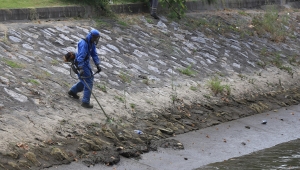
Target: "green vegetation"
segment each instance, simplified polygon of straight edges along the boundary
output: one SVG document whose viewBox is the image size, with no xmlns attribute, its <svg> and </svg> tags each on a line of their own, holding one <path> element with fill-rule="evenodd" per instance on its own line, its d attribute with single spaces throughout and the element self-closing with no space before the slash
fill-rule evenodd
<svg viewBox="0 0 300 170">
<path fill-rule="evenodd" d="M 127 73 L 121 72 L 120 71 L 119 77 L 121 78 L 122 82 L 127 83 L 125 82 L 130 83 L 131 83 L 131 81 L 130 77 Z"/>
<path fill-rule="evenodd" d="M 107 88 L 105 84 L 102 85 L 98 84 L 97 86 L 102 92 L 107 93 Z"/>
<path fill-rule="evenodd" d="M 3 59 L 3 61 L 4 61 L 6 65 L 10 66 L 12 68 L 23 68 L 23 65 L 19 63 L 15 62 L 11 60 Z"/>
<path fill-rule="evenodd" d="M 245 16 L 248 14 L 244 11 L 238 11 L 239 14 Z"/>
<path fill-rule="evenodd" d="M 263 68 L 264 69 L 265 69 L 267 64 L 265 64 L 267 63 L 263 61 L 259 61 L 258 63 L 257 61 L 257 65 Z"/>
<path fill-rule="evenodd" d="M 51 64 L 54 65 L 59 65 L 59 61 L 58 61 L 54 59 L 52 61 L 51 59 Z"/>
<path fill-rule="evenodd" d="M 134 103 L 130 103 L 130 107 L 133 109 L 134 109 L 136 105 Z"/>
<path fill-rule="evenodd" d="M 178 69 L 181 73 L 189 76 L 193 76 L 197 73 L 191 69 L 191 66 L 187 66 L 189 67 L 182 69 Z"/>
<path fill-rule="evenodd" d="M 63 0 L 21 0 L 23 1 L 17 0 L 1 0 L 0 8 L 4 9 L 15 8 L 33 8 L 49 6 L 51 7 L 56 6 L 63 6 L 74 5 L 75 3 L 71 2 L 73 1 L 67 2 Z"/>
<path fill-rule="evenodd" d="M 197 91 L 198 88 L 194 86 L 192 86 L 189 88 L 193 91 Z"/>
<path fill-rule="evenodd" d="M 252 23 L 254 25 L 254 29 L 256 30 L 259 35 L 264 34 L 267 32 L 271 34 L 271 39 L 276 42 L 280 42 L 285 41 L 286 37 L 288 34 L 288 32 L 285 27 L 286 26 L 288 25 L 288 21 L 289 17 L 288 15 L 279 15 L 279 13 L 275 6 L 271 6 L 273 7 L 268 8 L 265 14 L 264 15 L 260 15 L 253 18 Z"/>
<path fill-rule="evenodd" d="M 119 96 L 116 96 L 114 97 L 123 103 L 125 103 L 125 99 L 123 97 Z"/>
<path fill-rule="evenodd" d="M 34 79 L 29 79 L 28 82 L 32 84 L 39 85 L 40 84 L 39 81 L 38 81 Z"/>
<path fill-rule="evenodd" d="M 151 84 L 150 83 L 148 78 L 144 79 L 143 78 L 142 82 L 147 85 Z"/>
<path fill-rule="evenodd" d="M 129 25 L 124 21 L 118 21 L 118 24 L 122 26 L 127 27 Z"/>
<path fill-rule="evenodd" d="M 272 61 L 272 65 L 273 63 L 276 67 L 280 68 L 282 66 L 282 62 L 281 58 L 279 54 L 275 54 L 275 57 Z"/>
<path fill-rule="evenodd" d="M 231 91 L 230 86 L 228 85 L 221 85 L 221 81 L 218 77 L 214 77 L 208 81 L 208 86 L 216 96 L 218 94 L 220 93 L 221 94 L 225 92 L 226 92 L 227 95 L 230 95 Z"/>
</svg>

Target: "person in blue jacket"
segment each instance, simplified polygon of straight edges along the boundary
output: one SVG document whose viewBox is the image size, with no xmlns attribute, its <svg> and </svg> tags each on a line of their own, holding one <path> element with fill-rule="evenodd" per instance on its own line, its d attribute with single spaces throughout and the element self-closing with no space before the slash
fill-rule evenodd
<svg viewBox="0 0 300 170">
<path fill-rule="evenodd" d="M 97 68 L 97 70 L 98 74 L 101 70 L 100 64 L 100 60 L 97 54 L 96 50 L 96 46 L 99 40 L 100 36 L 100 34 L 98 30 L 93 29 L 89 33 L 86 37 L 86 38 L 79 41 L 78 46 L 77 53 L 75 59 L 75 64 L 78 69 L 78 76 L 80 81 L 72 86 L 70 90 L 68 92 L 69 95 L 74 98 L 79 99 L 78 92 L 82 92 L 83 90 L 83 95 L 82 102 L 81 106 L 87 108 L 93 108 L 93 106 L 90 102 L 91 91 L 93 87 L 93 82 L 94 78 L 92 70 L 90 63 L 90 56 L 91 56 Z"/>
</svg>

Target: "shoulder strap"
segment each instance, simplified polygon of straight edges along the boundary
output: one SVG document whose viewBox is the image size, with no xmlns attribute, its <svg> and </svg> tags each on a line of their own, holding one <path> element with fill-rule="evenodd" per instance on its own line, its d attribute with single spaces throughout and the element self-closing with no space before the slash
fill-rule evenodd
<svg viewBox="0 0 300 170">
<path fill-rule="evenodd" d="M 81 38 L 87 43 L 88 47 L 88 53 L 85 57 L 84 61 L 87 61 L 89 56 L 90 50 L 89 44 L 86 38 Z"/>
</svg>

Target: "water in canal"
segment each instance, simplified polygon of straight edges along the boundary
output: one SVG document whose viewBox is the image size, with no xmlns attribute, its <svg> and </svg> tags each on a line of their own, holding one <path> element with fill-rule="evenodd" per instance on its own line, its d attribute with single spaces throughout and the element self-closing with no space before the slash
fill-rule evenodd
<svg viewBox="0 0 300 170">
<path fill-rule="evenodd" d="M 240 157 L 232 158 L 228 160 L 221 162 L 213 163 L 197 169 L 195 170 L 300 170 L 300 138 L 289 142 L 283 143 L 267 149 L 262 150 L 246 155 Z"/>
</svg>

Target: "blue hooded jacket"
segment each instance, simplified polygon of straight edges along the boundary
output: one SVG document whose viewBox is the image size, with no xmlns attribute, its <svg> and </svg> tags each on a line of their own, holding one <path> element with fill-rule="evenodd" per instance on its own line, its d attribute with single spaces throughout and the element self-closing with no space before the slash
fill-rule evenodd
<svg viewBox="0 0 300 170">
<path fill-rule="evenodd" d="M 96 45 L 93 43 L 91 43 L 91 39 L 93 35 L 97 35 L 100 36 L 100 35 L 99 31 L 95 30 L 92 30 L 86 37 L 86 39 L 83 39 L 79 41 L 78 46 L 78 50 L 76 58 L 77 63 L 79 68 L 82 68 L 86 66 L 90 67 L 89 60 L 90 62 L 90 56 L 91 56 L 96 66 L 100 64 L 100 61 L 97 54 L 96 49 Z"/>
</svg>

